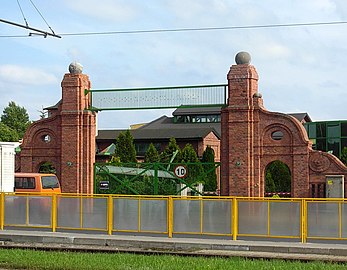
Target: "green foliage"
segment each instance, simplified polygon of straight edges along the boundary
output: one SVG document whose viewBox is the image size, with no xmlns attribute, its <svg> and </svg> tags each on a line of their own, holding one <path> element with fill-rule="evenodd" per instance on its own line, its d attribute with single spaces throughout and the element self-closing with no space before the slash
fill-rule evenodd
<svg viewBox="0 0 347 270">
<path fill-rule="evenodd" d="M 213 149 L 209 146 L 208 145 L 203 153 L 202 159 L 203 167 L 204 171 L 207 175 L 205 182 L 204 189 L 206 191 L 216 191 L 217 187 L 217 177 L 214 163 L 215 161 L 215 154 Z M 210 164 L 203 164 L 205 163 L 212 163 Z"/>
<path fill-rule="evenodd" d="M 114 155 L 120 159 L 120 162 L 126 163 L 137 162 L 135 146 L 133 140 L 134 140 L 129 130 L 125 131 L 127 132 L 121 132 L 116 140 L 115 154 Z"/>
<path fill-rule="evenodd" d="M 203 168 L 200 162 L 194 149 L 191 144 L 186 144 L 184 148 L 182 150 L 181 157 L 181 161 L 179 162 L 186 163 L 196 163 L 194 164 L 188 164 L 187 167 L 188 173 L 186 178 L 185 179 L 188 183 L 203 182 L 202 180 L 198 181 L 198 177 L 203 173 Z"/>
<path fill-rule="evenodd" d="M 278 160 L 276 160 L 269 165 L 266 170 L 266 186 L 265 188 L 266 192 L 291 192 L 291 178 L 290 171 L 286 164 Z"/>
<path fill-rule="evenodd" d="M 340 159 L 347 167 L 347 147 L 344 147 L 342 150 Z"/>
<path fill-rule="evenodd" d="M 110 161 L 107 163 L 116 164 L 116 165 L 119 164 L 117 165 L 121 164 L 120 158 L 117 156 L 112 155 Z"/>
<path fill-rule="evenodd" d="M 174 152 L 178 151 L 173 161 L 173 163 L 179 162 L 181 159 L 181 152 L 180 148 L 177 143 L 175 139 L 176 138 L 170 138 L 169 144 L 168 145 L 160 155 L 160 161 L 163 163 L 169 163 L 171 159 L 173 156 Z"/>
<path fill-rule="evenodd" d="M 19 140 L 19 137 L 17 132 L 11 128 L 1 122 L 0 123 L 0 141 L 5 142 L 14 142 Z"/>
<path fill-rule="evenodd" d="M 23 107 L 18 106 L 15 102 L 11 101 L 7 107 L 3 110 L 3 113 L 1 117 L 1 123 L 13 130 L 16 131 L 19 138 L 23 138 L 24 135 L 26 130 L 31 123 L 29 120 L 29 116 L 25 108 Z"/>
<path fill-rule="evenodd" d="M 150 163 L 159 162 L 159 154 L 153 143 L 151 143 L 148 148 L 145 154 L 144 162 L 146 163 Z"/>
<path fill-rule="evenodd" d="M 56 174 L 56 169 L 51 162 L 45 162 L 40 166 L 39 171 L 41 173 L 51 173 Z"/>
<path fill-rule="evenodd" d="M 266 172 L 266 179 L 265 192 L 276 192 L 276 187 L 273 179 L 272 176 L 271 172 L 268 169 Z"/>
<path fill-rule="evenodd" d="M 126 175 L 112 175 L 120 181 L 115 180 L 114 178 L 109 175 L 103 173 L 97 175 L 96 183 L 97 187 L 97 193 L 102 194 L 131 194 L 135 195 L 136 193 L 133 192 L 132 189 L 136 190 L 138 194 L 143 195 L 153 195 L 154 185 L 154 177 L 144 175 L 144 176 L 137 177 Z M 159 178 L 158 185 L 158 195 L 176 195 L 176 183 L 171 179 L 167 179 Z M 99 190 L 99 185 L 100 181 L 109 181 L 109 190 Z M 124 184 L 120 183 L 123 182 Z"/>
</svg>

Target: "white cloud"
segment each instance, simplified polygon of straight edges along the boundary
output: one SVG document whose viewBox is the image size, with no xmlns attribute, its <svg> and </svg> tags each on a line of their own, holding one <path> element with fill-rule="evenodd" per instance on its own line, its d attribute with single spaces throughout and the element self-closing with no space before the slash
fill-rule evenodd
<svg viewBox="0 0 347 270">
<path fill-rule="evenodd" d="M 92 18 L 105 21 L 111 21 L 116 22 L 127 21 L 134 18 L 137 13 L 137 9 L 135 6 L 124 0 L 75 0 L 71 1 L 65 1 L 67 6 L 75 12 L 79 13 L 79 15 L 86 15 Z"/>
<path fill-rule="evenodd" d="M 29 67 L 25 67 L 14 65 L 0 65 L 0 80 L 5 82 L 17 84 L 36 85 L 41 85 L 54 84 L 58 82 L 57 78 L 53 75 L 42 70 Z"/>
</svg>

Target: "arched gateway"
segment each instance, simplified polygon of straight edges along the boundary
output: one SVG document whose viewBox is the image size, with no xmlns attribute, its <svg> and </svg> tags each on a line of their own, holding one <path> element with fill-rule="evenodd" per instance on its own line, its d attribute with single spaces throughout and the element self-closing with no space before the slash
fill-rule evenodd
<svg viewBox="0 0 347 270">
<path fill-rule="evenodd" d="M 221 169 L 222 176 L 221 191 L 222 195 L 228 195 L 256 197 L 264 197 L 265 187 L 265 170 L 267 165 L 273 161 L 278 160 L 284 162 L 290 169 L 292 178 L 291 185 L 291 191 L 292 197 L 312 197 L 319 185 L 325 185 L 326 177 L 331 175 L 345 177 L 347 176 L 347 169 L 337 157 L 327 153 L 313 150 L 303 125 L 295 118 L 285 114 L 266 111 L 264 107 L 262 97 L 258 90 L 258 75 L 254 66 L 250 65 L 250 57 L 248 53 L 242 52 L 236 55 L 236 65 L 232 65 L 227 76 L 229 92 L 227 106 L 222 110 Z"/>
<path fill-rule="evenodd" d="M 88 76 L 83 74 L 80 66 L 76 64 L 70 66 L 70 74 L 65 74 L 62 84 L 62 99 L 55 106 L 48 108 L 49 117 L 35 122 L 30 126 L 25 135 L 21 146 L 20 163 L 20 170 L 28 172 L 38 172 L 43 163 L 48 162 L 55 168 L 61 181 L 63 192 L 86 193 L 93 193 L 93 165 L 95 158 L 95 146 L 96 126 L 95 111 L 103 110 L 100 106 L 104 103 L 104 109 L 120 109 L 124 106 L 139 104 L 144 108 L 158 107 L 163 108 L 184 105 L 193 105 L 198 106 L 224 103 L 221 118 L 221 129 L 222 133 L 221 144 L 221 195 L 251 196 L 264 197 L 265 187 L 265 170 L 267 165 L 276 160 L 283 162 L 287 165 L 291 173 L 291 197 L 308 197 L 315 196 L 321 187 L 325 185 L 327 175 L 347 177 L 347 168 L 333 155 L 326 153 L 312 150 L 310 143 L 303 125 L 293 117 L 280 113 L 269 112 L 264 108 L 262 98 L 258 91 L 258 75 L 254 67 L 250 63 L 250 54 L 242 52 L 236 56 L 237 65 L 233 65 L 228 74 L 228 99 L 226 103 L 224 85 L 213 86 L 208 89 L 189 89 L 188 93 L 194 90 L 194 101 L 187 92 L 187 88 L 180 88 L 174 87 L 152 91 L 150 95 L 145 91 L 98 91 L 94 90 L 93 103 L 99 99 L 101 105 L 91 103 L 91 99 L 90 82 Z M 158 95 L 154 99 L 153 94 Z"/>
</svg>

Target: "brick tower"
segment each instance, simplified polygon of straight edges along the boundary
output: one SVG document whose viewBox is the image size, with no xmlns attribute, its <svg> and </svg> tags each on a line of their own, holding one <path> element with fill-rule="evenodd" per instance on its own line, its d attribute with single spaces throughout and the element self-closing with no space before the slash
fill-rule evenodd
<svg viewBox="0 0 347 270">
<path fill-rule="evenodd" d="M 85 94 L 85 90 L 90 88 L 89 76 L 81 73 L 77 65 L 70 65 L 70 74 L 65 74 L 62 83 L 61 126 L 61 164 L 63 165 L 61 169 L 61 179 L 63 179 L 65 184 L 63 188 L 65 192 L 88 193 L 93 193 L 93 166 L 95 159 L 95 138 L 96 134 L 95 113 L 85 110 L 91 106 L 90 96 Z"/>
<path fill-rule="evenodd" d="M 259 165 L 255 164 L 254 155 L 254 144 L 257 139 L 254 123 L 257 121 L 254 112 L 253 96 L 257 96 L 258 84 L 258 75 L 255 68 L 250 64 L 250 57 L 248 53 L 239 53 L 236 58 L 237 65 L 232 66 L 227 76 L 229 93 L 227 107 L 222 110 L 221 122 L 222 134 L 221 156 L 222 164 L 222 180 L 221 195 L 256 196 L 260 193 L 252 189 L 257 186 L 259 175 L 255 175 L 253 168 L 255 167 L 259 169 Z"/>
<path fill-rule="evenodd" d="M 26 132 L 21 146 L 20 163 L 20 171 L 25 172 L 38 172 L 42 164 L 49 161 L 56 169 L 58 178 L 60 180 L 63 192 L 80 193 L 93 193 L 93 165 L 95 161 L 96 116 L 94 112 L 85 110 L 91 105 L 90 94 L 85 94 L 85 90 L 90 88 L 91 84 L 88 76 L 82 73 L 82 67 L 79 63 L 74 63 L 69 66 L 70 73 L 65 74 L 61 84 L 62 88 L 62 99 L 54 106 L 47 108 L 48 112 L 48 118 L 42 119 L 33 123 Z"/>
</svg>

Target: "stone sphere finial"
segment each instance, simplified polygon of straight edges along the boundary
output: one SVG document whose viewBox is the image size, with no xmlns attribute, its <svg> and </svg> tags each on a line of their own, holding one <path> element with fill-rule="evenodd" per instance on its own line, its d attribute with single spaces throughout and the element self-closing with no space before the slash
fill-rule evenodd
<svg viewBox="0 0 347 270">
<path fill-rule="evenodd" d="M 237 53 L 235 57 L 235 61 L 237 65 L 244 64 L 245 64 L 249 65 L 251 61 L 251 57 L 249 53 L 247 52 L 242 52 L 244 51 Z"/>
<path fill-rule="evenodd" d="M 72 62 L 69 66 L 69 69 L 68 67 L 70 74 L 76 75 L 77 74 L 82 74 L 83 67 L 80 63 L 76 62 Z"/>
</svg>

